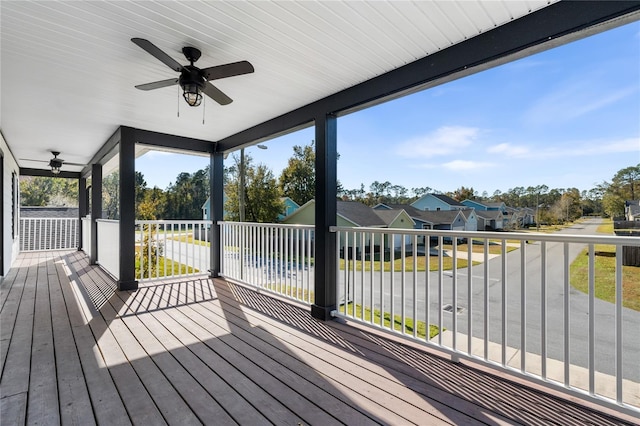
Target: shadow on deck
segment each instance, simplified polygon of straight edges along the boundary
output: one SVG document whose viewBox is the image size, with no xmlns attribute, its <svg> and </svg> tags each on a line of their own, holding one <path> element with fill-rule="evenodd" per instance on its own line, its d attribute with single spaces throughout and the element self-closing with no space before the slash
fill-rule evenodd
<svg viewBox="0 0 640 426">
<path fill-rule="evenodd" d="M 88 265 L 88 259 L 80 252 L 22 254 L 0 287 L 1 319 L 1 416 L 3 424 L 39 423 L 182 424 L 510 424 L 614 425 L 623 421 L 461 364 L 457 364 L 419 348 L 387 338 L 372 331 L 337 322 L 322 323 L 311 318 L 307 309 L 219 279 L 200 278 L 143 284 L 137 292 L 116 292 L 113 280 L 99 268 Z"/>
</svg>

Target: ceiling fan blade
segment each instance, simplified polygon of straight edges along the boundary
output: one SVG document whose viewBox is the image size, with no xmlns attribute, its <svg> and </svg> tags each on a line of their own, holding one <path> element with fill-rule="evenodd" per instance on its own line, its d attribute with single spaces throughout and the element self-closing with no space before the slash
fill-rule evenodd
<svg viewBox="0 0 640 426">
<path fill-rule="evenodd" d="M 18 159 L 22 161 L 40 162 L 48 163 L 50 161 L 48 160 L 41 160 L 33 159 L 23 158 Z"/>
<path fill-rule="evenodd" d="M 145 39 L 137 38 L 132 38 L 131 41 L 156 58 L 175 71 L 178 72 L 182 71 L 183 66 L 160 49 L 152 43 Z"/>
<path fill-rule="evenodd" d="M 206 80 L 211 80 L 218 79 L 240 75 L 246 74 L 254 72 L 254 67 L 247 61 L 240 61 L 238 62 L 206 68 L 201 70 Z"/>
<path fill-rule="evenodd" d="M 142 90 L 151 90 L 170 86 L 174 85 L 178 83 L 178 79 L 176 78 L 172 78 L 174 79 L 170 79 L 149 83 L 143 84 L 135 86 L 135 88 Z"/>
<path fill-rule="evenodd" d="M 213 85 L 207 82 L 203 90 L 204 93 L 211 98 L 221 105 L 225 105 L 229 104 L 234 101 Z"/>
<path fill-rule="evenodd" d="M 76 166 L 82 166 L 82 167 L 86 166 L 86 164 L 76 163 L 63 161 L 63 165 Z"/>
</svg>

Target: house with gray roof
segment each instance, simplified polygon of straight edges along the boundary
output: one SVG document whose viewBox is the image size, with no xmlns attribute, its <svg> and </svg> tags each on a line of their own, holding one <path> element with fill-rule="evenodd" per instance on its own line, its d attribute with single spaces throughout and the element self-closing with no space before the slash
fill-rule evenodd
<svg viewBox="0 0 640 426">
<path fill-rule="evenodd" d="M 410 205 L 420 210 L 429 211 L 452 210 L 458 210 L 467 208 L 465 205 L 444 194 L 425 194 Z"/>
<path fill-rule="evenodd" d="M 625 219 L 628 221 L 640 221 L 640 200 L 626 200 L 625 203 Z"/>
<path fill-rule="evenodd" d="M 478 230 L 484 230 L 491 231 L 500 230 L 504 229 L 504 216 L 501 210 L 480 210 L 476 212 L 478 219 Z"/>
<path fill-rule="evenodd" d="M 446 210 L 426 211 L 420 210 L 412 205 L 381 203 L 373 207 L 377 211 L 388 209 L 402 209 L 406 211 L 415 223 L 415 229 L 439 229 L 446 230 L 477 231 L 477 216 L 474 210 L 467 208 L 463 210 Z"/>
<path fill-rule="evenodd" d="M 402 209 L 388 209 L 385 211 L 377 211 L 362 203 L 354 201 L 337 201 L 337 218 L 336 222 L 337 226 L 352 227 L 383 228 L 400 229 L 414 229 L 415 223 L 406 211 Z M 315 225 L 315 200 L 310 200 L 290 215 L 281 220 L 283 224 L 294 224 Z M 402 242 L 402 235 L 400 230 L 398 234 L 394 235 L 393 242 L 395 247 L 400 247 Z M 349 247 L 354 246 L 359 248 L 362 241 L 360 238 L 356 238 L 354 242 L 349 241 Z M 380 246 L 380 240 L 379 235 L 374 235 L 373 242 L 375 246 Z M 371 239 L 371 235 L 365 235 L 365 246 L 369 246 Z M 390 242 L 388 234 L 383 240 L 385 247 L 389 247 Z M 411 236 L 404 236 L 405 244 L 411 241 Z M 346 244 L 345 239 L 341 236 L 340 246 Z"/>
</svg>

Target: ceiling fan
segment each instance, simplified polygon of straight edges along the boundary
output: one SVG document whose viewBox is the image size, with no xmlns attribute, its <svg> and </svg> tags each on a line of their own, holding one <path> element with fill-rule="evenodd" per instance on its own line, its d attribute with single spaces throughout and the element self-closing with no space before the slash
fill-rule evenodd
<svg viewBox="0 0 640 426">
<path fill-rule="evenodd" d="M 52 174 L 56 175 L 60 173 L 63 164 L 74 166 L 85 166 L 85 164 L 67 162 L 61 158 L 59 158 L 60 152 L 56 151 L 51 151 L 51 153 L 54 157 L 49 160 L 22 159 L 20 160 L 39 162 L 48 162 L 49 167 L 51 167 Z"/>
<path fill-rule="evenodd" d="M 186 46 L 181 49 L 190 64 L 183 66 L 148 40 L 139 38 L 132 38 L 131 41 L 176 72 L 180 73 L 179 77 L 135 86 L 139 90 L 151 90 L 179 84 L 182 88 L 185 101 L 191 106 L 198 106 L 202 102 L 202 92 L 223 106 L 233 102 L 228 96 L 208 81 L 224 78 L 255 72 L 253 67 L 248 61 L 242 61 L 200 69 L 193 64 L 201 57 L 201 51 L 194 47 Z"/>
</svg>

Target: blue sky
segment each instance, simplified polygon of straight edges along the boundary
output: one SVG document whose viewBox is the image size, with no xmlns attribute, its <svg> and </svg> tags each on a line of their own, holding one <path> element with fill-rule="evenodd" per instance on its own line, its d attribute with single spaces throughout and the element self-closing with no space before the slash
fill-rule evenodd
<svg viewBox="0 0 640 426">
<path fill-rule="evenodd" d="M 338 118 L 338 178 L 346 189 L 359 188 L 362 182 L 367 190 L 373 181 L 388 182 L 407 187 L 429 187 L 442 192 L 452 191 L 462 186 L 474 188 L 479 194 L 544 184 L 552 188 L 576 188 L 586 191 L 605 180 L 609 181 L 619 169 L 640 164 L 640 23 L 636 22 L 421 92 Z M 181 171 L 193 172 L 208 165 L 208 158 L 154 152 L 137 159 L 136 168 L 143 173 L 148 184 L 165 189 Z M 255 163 L 264 163 L 278 176 L 292 153 L 292 146 L 309 144 L 314 138 L 313 128 L 309 128 L 264 143 L 269 149 L 247 148 Z"/>
</svg>

